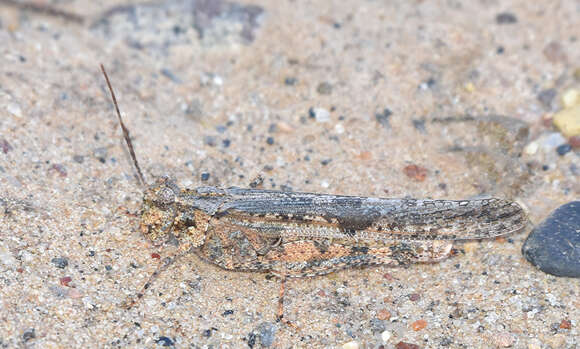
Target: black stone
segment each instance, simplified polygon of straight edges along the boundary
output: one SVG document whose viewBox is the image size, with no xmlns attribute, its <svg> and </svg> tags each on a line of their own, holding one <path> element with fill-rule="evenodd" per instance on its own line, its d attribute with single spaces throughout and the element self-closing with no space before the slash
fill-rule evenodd
<svg viewBox="0 0 580 349">
<path fill-rule="evenodd" d="M 51 262 L 58 268 L 63 269 L 67 267 L 68 265 L 68 259 L 65 257 L 56 257 L 51 260 Z"/>
<path fill-rule="evenodd" d="M 175 345 L 174 341 L 170 338 L 165 336 L 161 336 L 160 338 L 156 340 L 156 343 L 162 345 L 160 346 L 168 347 L 173 346 Z"/>
<path fill-rule="evenodd" d="M 570 144 L 562 144 L 556 148 L 556 152 L 561 156 L 562 156 L 571 151 L 572 148 Z"/>
<path fill-rule="evenodd" d="M 387 108 L 386 108 L 381 112 L 379 112 L 374 115 L 376 119 L 382 126 L 386 128 L 390 128 L 390 124 L 389 120 L 391 115 L 393 114 L 391 110 Z"/>
<path fill-rule="evenodd" d="M 496 23 L 499 24 L 512 24 L 517 23 L 517 18 L 513 13 L 507 12 L 502 12 L 504 13 L 499 13 L 496 17 Z"/>
<path fill-rule="evenodd" d="M 35 329 L 33 328 L 29 329 L 28 329 L 23 333 L 22 338 L 22 340 L 25 342 L 27 342 L 32 339 L 36 338 L 35 331 Z"/>
<path fill-rule="evenodd" d="M 522 248 L 522 253 L 528 261 L 543 271 L 552 275 L 570 277 L 580 278 L 580 201 L 573 201 L 559 207 L 553 212 L 542 222 L 535 227 L 526 240 Z"/>
</svg>

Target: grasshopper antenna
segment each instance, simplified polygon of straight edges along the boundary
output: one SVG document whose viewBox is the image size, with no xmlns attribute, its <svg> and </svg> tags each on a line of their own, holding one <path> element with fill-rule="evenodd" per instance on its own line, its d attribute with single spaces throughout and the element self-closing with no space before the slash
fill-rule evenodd
<svg viewBox="0 0 580 349">
<path fill-rule="evenodd" d="M 104 75 L 107 84 L 115 107 L 118 118 L 123 134 L 126 143 L 129 149 L 130 154 L 137 172 L 137 177 L 141 185 L 145 188 L 146 183 L 143 175 L 137 160 L 133 145 L 130 138 L 129 131 L 125 125 L 122 119 L 121 115 L 115 95 L 111 84 L 108 76 L 106 72 L 103 64 L 100 64 L 101 71 Z"/>
</svg>

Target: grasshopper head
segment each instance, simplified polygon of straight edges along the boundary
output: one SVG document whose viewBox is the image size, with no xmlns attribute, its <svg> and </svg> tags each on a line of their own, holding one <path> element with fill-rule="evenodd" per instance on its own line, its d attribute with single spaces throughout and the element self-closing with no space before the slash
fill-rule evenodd
<svg viewBox="0 0 580 349">
<path fill-rule="evenodd" d="M 156 244 L 167 241 L 170 237 L 173 227 L 174 220 L 177 213 L 176 206 L 176 199 L 179 193 L 179 189 L 168 177 L 163 177 L 146 190 L 143 201 L 143 205 L 140 231 Z"/>
</svg>

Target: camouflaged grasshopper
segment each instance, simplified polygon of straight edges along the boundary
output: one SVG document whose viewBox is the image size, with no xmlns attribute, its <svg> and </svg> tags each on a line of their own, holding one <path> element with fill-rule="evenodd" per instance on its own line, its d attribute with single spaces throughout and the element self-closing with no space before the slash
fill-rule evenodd
<svg viewBox="0 0 580 349">
<path fill-rule="evenodd" d="M 454 240 L 491 238 L 520 230 L 527 224 L 526 213 L 517 203 L 497 198 L 466 200 L 436 200 L 376 198 L 238 188 L 199 187 L 194 189 L 182 189 L 165 177 L 145 190 L 140 228 L 144 235 L 158 245 L 175 238 L 179 243 L 181 254 L 192 251 L 205 260 L 228 270 L 271 273 L 282 279 L 277 317 L 283 318 L 284 279 L 321 275 L 347 268 L 378 265 L 398 266 L 419 262 L 436 262 L 449 256 Z M 123 122 L 108 76 L 100 65 L 110 90 L 122 130 L 140 181 L 145 184 L 126 128 Z M 158 274 L 178 257 L 167 257 L 141 290 L 147 289 Z"/>
</svg>

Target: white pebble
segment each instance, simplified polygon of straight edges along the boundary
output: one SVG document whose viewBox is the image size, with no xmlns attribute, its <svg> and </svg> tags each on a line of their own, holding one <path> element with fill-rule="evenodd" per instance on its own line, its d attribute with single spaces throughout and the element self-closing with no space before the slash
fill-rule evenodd
<svg viewBox="0 0 580 349">
<path fill-rule="evenodd" d="M 18 104 L 14 103 L 9 103 L 6 107 L 8 112 L 15 116 L 20 118 L 22 116 L 22 112 L 21 108 Z"/>
<path fill-rule="evenodd" d="M 389 331 L 385 330 L 385 331 L 381 333 L 381 338 L 383 342 L 384 343 L 388 342 L 388 341 L 391 337 L 391 333 Z"/>
<path fill-rule="evenodd" d="M 527 155 L 535 155 L 539 147 L 539 145 L 536 141 L 532 142 L 527 145 L 524 150 Z"/>
<path fill-rule="evenodd" d="M 330 112 L 323 108 L 314 108 L 313 110 L 315 117 L 316 121 L 320 123 L 329 122 L 330 120 Z"/>
<path fill-rule="evenodd" d="M 359 348 L 359 344 L 355 341 L 350 341 L 352 342 L 348 342 L 344 344 L 343 344 L 342 348 L 345 349 L 357 349 Z"/>
<path fill-rule="evenodd" d="M 14 265 L 16 262 L 16 260 L 9 250 L 9 249 L 5 247 L 0 245 L 0 262 L 7 266 Z"/>
</svg>

